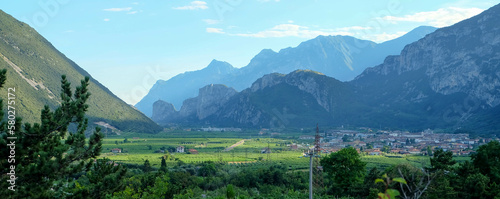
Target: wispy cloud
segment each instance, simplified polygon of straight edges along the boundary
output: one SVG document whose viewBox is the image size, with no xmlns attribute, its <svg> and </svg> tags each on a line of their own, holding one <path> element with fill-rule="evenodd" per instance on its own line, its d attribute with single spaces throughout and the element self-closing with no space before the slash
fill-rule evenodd
<svg viewBox="0 0 500 199">
<path fill-rule="evenodd" d="M 105 18 L 105 19 L 102 20 L 106 22 L 110 21 L 110 19 L 109 18 Z"/>
<path fill-rule="evenodd" d="M 216 28 L 206 28 L 206 32 L 209 33 L 213 33 L 224 34 L 226 33 L 222 30 L 224 29 Z"/>
<path fill-rule="evenodd" d="M 329 29 L 318 29 L 318 27 L 315 28 L 293 24 L 281 24 L 273 27 L 267 30 L 260 31 L 255 33 L 224 33 L 221 28 L 217 33 L 230 35 L 233 36 L 249 37 L 260 38 L 267 38 L 290 37 L 297 37 L 309 39 L 314 38 L 320 35 L 339 35 L 350 36 L 355 37 L 360 39 L 364 39 L 376 42 L 382 42 L 394 39 L 399 37 L 407 33 L 407 32 L 400 31 L 392 33 L 385 32 L 372 34 L 366 34 L 366 30 L 370 30 L 374 28 L 371 27 L 355 26 L 337 28 Z M 213 32 L 216 32 L 214 28 Z"/>
<path fill-rule="evenodd" d="M 392 23 L 405 22 L 416 22 L 425 23 L 437 27 L 443 27 L 452 25 L 458 22 L 476 15 L 485 10 L 477 8 L 467 8 L 449 7 L 447 8 L 441 8 L 434 11 L 420 12 L 410 15 L 406 15 L 401 17 L 393 16 L 388 16 L 382 17 L 382 19 Z"/>
<path fill-rule="evenodd" d="M 131 8 L 133 7 L 126 7 L 124 8 L 114 8 L 102 9 L 105 11 L 114 12 L 118 12 L 127 11 L 127 12 L 133 9 Z"/>
<path fill-rule="evenodd" d="M 208 19 L 203 19 L 203 21 L 209 25 L 217 24 L 220 23 L 220 20 Z"/>
<path fill-rule="evenodd" d="M 262 38 L 285 37 L 294 37 L 309 38 L 313 38 L 320 35 L 354 35 L 351 33 L 346 31 L 330 30 L 314 30 L 306 26 L 302 26 L 294 24 L 281 24 L 273 27 L 273 28 L 255 33 L 244 33 L 230 34 L 235 36 L 250 37 Z"/>
<path fill-rule="evenodd" d="M 402 31 L 387 32 L 369 31 L 375 27 L 363 26 L 355 26 L 327 29 L 321 29 L 318 27 L 311 27 L 294 24 L 292 20 L 287 22 L 289 23 L 277 25 L 269 29 L 251 33 L 227 33 L 228 35 L 246 37 L 265 38 L 288 37 L 313 38 L 320 35 L 345 35 L 370 40 L 376 42 L 383 42 L 397 38 L 407 33 L 408 32 Z M 430 25 L 436 27 L 441 27 L 448 26 L 481 13 L 484 9 L 474 8 L 467 8 L 449 7 L 431 11 L 421 12 L 409 15 L 401 16 L 387 16 L 380 18 L 378 18 L 394 24 L 405 22 L 418 22 L 422 25 Z M 367 34 L 367 32 L 372 32 L 371 34 Z"/>
<path fill-rule="evenodd" d="M 335 29 L 338 31 L 354 31 L 369 30 L 373 28 L 371 27 L 365 26 L 367 27 L 359 26 L 352 26 L 348 27 L 344 27 Z"/>
<path fill-rule="evenodd" d="M 135 14 L 139 12 L 137 11 L 131 11 L 126 14 Z"/>
<path fill-rule="evenodd" d="M 208 9 L 207 3 L 203 1 L 191 1 L 189 5 L 177 7 L 172 8 L 174 9 L 181 10 L 200 10 Z"/>
</svg>

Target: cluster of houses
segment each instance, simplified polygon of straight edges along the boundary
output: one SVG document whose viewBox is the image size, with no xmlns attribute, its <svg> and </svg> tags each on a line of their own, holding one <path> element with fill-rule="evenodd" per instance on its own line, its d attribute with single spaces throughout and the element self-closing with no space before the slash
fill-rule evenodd
<svg viewBox="0 0 500 199">
<path fill-rule="evenodd" d="M 457 134 L 435 133 L 432 130 L 428 129 L 424 131 L 416 133 L 412 133 L 405 131 L 380 131 L 374 132 L 370 130 L 366 131 L 346 130 L 330 130 L 321 136 L 321 147 L 326 153 L 335 152 L 346 147 L 354 147 L 359 153 L 363 152 L 370 155 L 380 155 L 384 153 L 425 155 L 430 151 L 440 148 L 446 151 L 450 151 L 457 156 L 467 156 L 476 151 L 472 150 L 475 146 L 487 143 L 494 139 L 490 138 L 469 138 L 469 134 Z M 312 135 L 300 136 L 300 139 L 315 139 Z M 297 145 L 290 145 L 291 149 L 297 148 Z"/>
</svg>

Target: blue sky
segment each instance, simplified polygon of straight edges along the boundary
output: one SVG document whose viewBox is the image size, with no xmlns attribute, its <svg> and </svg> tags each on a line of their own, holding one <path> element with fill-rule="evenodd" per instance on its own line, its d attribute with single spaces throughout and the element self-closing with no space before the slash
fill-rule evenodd
<svg viewBox="0 0 500 199">
<path fill-rule="evenodd" d="M 438 27 L 448 26 L 461 20 L 473 16 L 498 3 L 494 0 L 450 0 L 446 1 L 424 0 L 352 0 L 348 1 L 332 0 L 210 0 L 199 1 L 185 0 L 147 1 L 129 0 L 18 0 L 2 2 L 0 9 L 33 27 L 53 44 L 59 50 L 86 70 L 95 78 L 128 103 L 134 104 L 141 99 L 158 79 L 168 79 L 182 72 L 203 69 L 213 59 L 226 61 L 237 67 L 244 67 L 261 49 L 272 49 L 276 51 L 288 47 L 295 47 L 301 42 L 322 35 L 350 35 L 358 38 L 381 42 L 398 37 L 418 26 L 427 25 Z"/>
</svg>

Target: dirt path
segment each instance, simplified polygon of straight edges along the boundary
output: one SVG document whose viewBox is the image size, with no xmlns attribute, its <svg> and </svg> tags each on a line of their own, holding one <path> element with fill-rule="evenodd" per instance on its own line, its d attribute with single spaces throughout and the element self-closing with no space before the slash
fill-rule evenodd
<svg viewBox="0 0 500 199">
<path fill-rule="evenodd" d="M 245 139 L 241 140 L 234 144 L 229 147 L 228 147 L 222 151 L 226 152 L 232 150 L 233 148 L 243 144 L 245 140 L 243 140 Z"/>
</svg>

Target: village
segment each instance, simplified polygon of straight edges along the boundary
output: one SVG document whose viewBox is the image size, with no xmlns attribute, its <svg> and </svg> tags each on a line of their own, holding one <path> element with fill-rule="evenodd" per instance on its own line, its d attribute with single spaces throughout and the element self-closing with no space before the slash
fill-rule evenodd
<svg viewBox="0 0 500 199">
<path fill-rule="evenodd" d="M 474 138 L 470 138 L 468 134 L 458 134 L 436 133 L 429 129 L 416 133 L 411 133 L 407 131 L 380 131 L 373 132 L 368 129 L 363 131 L 351 130 L 329 130 L 321 135 L 321 148 L 325 154 L 338 151 L 346 147 L 353 147 L 360 153 L 364 153 L 370 155 L 393 154 L 403 154 L 426 155 L 437 149 L 442 149 L 445 151 L 451 151 L 456 156 L 467 156 L 475 152 L 473 149 L 478 146 L 489 142 L 495 139 L 500 140 L 497 138 L 484 138 L 478 137 Z M 310 135 L 305 135 L 298 138 L 301 140 L 314 140 L 316 136 Z M 292 144 L 290 149 L 301 148 L 302 145 Z"/>
</svg>

